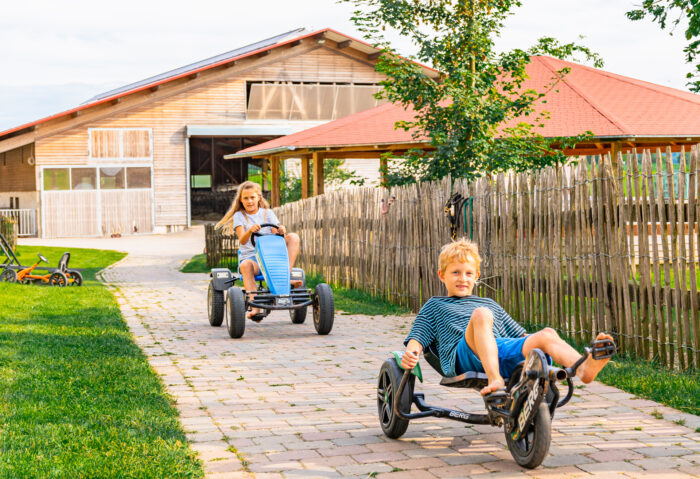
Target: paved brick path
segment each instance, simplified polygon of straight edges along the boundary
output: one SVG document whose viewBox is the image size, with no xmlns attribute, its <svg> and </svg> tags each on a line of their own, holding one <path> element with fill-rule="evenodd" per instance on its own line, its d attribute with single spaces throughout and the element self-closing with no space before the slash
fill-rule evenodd
<svg viewBox="0 0 700 479">
<path fill-rule="evenodd" d="M 230 340 L 224 328 L 209 327 L 206 314 L 206 275 L 181 274 L 177 270 L 182 261 L 198 251 L 190 235 L 175 235 L 154 240 L 144 238 L 127 259 L 103 273 L 103 279 L 111 284 L 129 327 L 170 393 L 176 400 L 186 432 L 204 462 L 209 478 L 379 477 L 414 478 L 452 477 L 531 478 L 584 477 L 656 477 L 663 478 L 700 477 L 700 434 L 693 431 L 700 426 L 700 419 L 597 383 L 578 389 L 572 403 L 557 411 L 553 424 L 553 442 L 545 465 L 531 472 L 517 467 L 506 448 L 502 430 L 485 426 L 466 426 L 455 422 L 435 419 L 412 422 L 402 440 L 389 440 L 382 435 L 376 415 L 375 382 L 380 365 L 392 349 L 398 349 L 412 317 L 372 317 L 337 314 L 333 331 L 328 337 L 317 336 L 309 317 L 304 325 L 293 325 L 285 312 L 274 313 L 259 324 L 248 322 L 243 339 Z M 430 403 L 482 411 L 482 402 L 475 392 L 438 387 L 438 375 L 425 366 L 426 383 L 421 387 Z M 177 240 L 188 244 L 190 251 L 177 250 Z M 657 410 L 665 419 L 657 419 L 650 414 Z M 685 419 L 685 427 L 673 422 Z M 120 247 L 101 243 L 97 247 Z"/>
</svg>

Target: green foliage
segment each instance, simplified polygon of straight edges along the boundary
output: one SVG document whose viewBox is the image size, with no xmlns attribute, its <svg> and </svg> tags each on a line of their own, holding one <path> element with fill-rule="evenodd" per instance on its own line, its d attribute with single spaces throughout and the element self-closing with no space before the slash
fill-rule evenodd
<svg viewBox="0 0 700 479">
<path fill-rule="evenodd" d="M 686 56 L 686 63 L 696 62 L 692 71 L 685 74 L 689 81 L 687 85 L 692 92 L 700 93 L 700 63 L 697 56 L 700 52 L 700 39 L 696 39 L 700 36 L 700 0 L 643 0 L 640 8 L 632 10 L 627 12 L 627 17 L 634 21 L 640 20 L 650 16 L 654 22 L 658 23 L 661 29 L 669 28 L 671 36 L 677 26 L 682 23 L 688 22 L 684 35 L 689 42 L 683 50 Z"/>
<path fill-rule="evenodd" d="M 359 290 L 346 288 L 339 285 L 331 285 L 333 292 L 335 307 L 338 310 L 348 314 L 360 314 L 372 316 L 379 315 L 398 315 L 410 313 L 410 309 L 394 304 L 383 298 L 376 297 L 366 292 Z M 319 274 L 311 274 L 307 276 L 307 287 L 312 289 L 318 284 L 324 282 L 323 276 Z"/>
<path fill-rule="evenodd" d="M 329 158 L 324 160 L 323 164 L 324 168 L 324 183 L 333 186 L 338 186 L 347 183 L 351 185 L 360 186 L 364 185 L 365 180 L 358 175 L 353 171 L 347 170 L 344 166 L 346 160 Z M 283 169 L 280 176 L 281 192 L 280 200 L 282 205 L 283 204 L 301 199 L 301 179 L 292 173 Z M 313 185 L 313 172 L 310 168 L 310 177 L 309 182 Z"/>
<path fill-rule="evenodd" d="M 208 273 L 212 270 L 206 266 L 206 254 L 202 253 L 194 256 L 180 269 L 180 272 L 185 273 Z M 235 272 L 237 269 L 237 258 L 234 258 L 231 264 L 221 265 L 216 267 L 227 267 Z"/>
<path fill-rule="evenodd" d="M 134 341 L 110 292 L 101 284 L 89 280 L 84 286 L 62 288 L 1 283 L 0 290 L 0 432 L 0 477 L 192 477 L 203 477 L 203 472 L 194 452 L 190 449 L 171 398 L 164 393 L 161 382 Z M 74 253 L 70 263 L 77 267 L 89 267 L 86 276 L 93 278 L 95 273 L 125 255 L 119 252 L 69 249 Z M 32 250 L 39 250 L 55 264 L 64 248 L 19 246 L 23 258 L 36 257 Z"/>
<path fill-rule="evenodd" d="M 561 58 L 582 55 L 597 66 L 603 65 L 599 57 L 586 48 L 572 43 L 564 45 L 549 37 L 541 39 L 530 51 L 519 49 L 499 54 L 494 51 L 494 41 L 503 27 L 504 21 L 521 2 L 517 0 L 440 0 L 428 2 L 409 0 L 342 0 L 358 7 L 353 20 L 365 37 L 384 52 L 375 68 L 387 77 L 382 83 L 387 100 L 412 108 L 416 113 L 415 120 L 396 123 L 398 128 L 414 129 L 416 139 L 426 137 L 435 151 L 410 150 L 404 158 L 391 158 L 386 173 L 389 185 L 441 179 L 449 174 L 454 178 L 472 178 L 511 169 L 522 171 L 559 163 L 565 160 L 562 150 L 553 147 L 567 148 L 591 136 L 589 132 L 570 138 L 545 138 L 537 132 L 548 118 L 548 112 L 535 109 L 548 91 L 554 88 L 567 72 L 565 68 L 554 73 L 545 91 L 540 92 L 524 88 L 525 70 L 532 54 L 547 54 Z M 382 31 L 391 29 L 410 39 L 418 49 L 415 60 L 431 65 L 441 73 L 439 79 L 433 79 L 414 63 L 398 56 L 384 38 Z"/>
</svg>

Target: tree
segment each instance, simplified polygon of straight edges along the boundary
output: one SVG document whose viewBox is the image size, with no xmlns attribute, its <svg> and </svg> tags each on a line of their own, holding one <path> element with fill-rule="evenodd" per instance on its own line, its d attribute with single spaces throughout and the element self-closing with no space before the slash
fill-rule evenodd
<svg viewBox="0 0 700 479">
<path fill-rule="evenodd" d="M 344 166 L 346 160 L 340 159 L 331 159 L 329 158 L 324 160 L 323 164 L 324 168 L 324 182 L 329 185 L 338 186 L 346 183 L 357 186 L 363 186 L 366 180 L 353 171 L 347 170 Z M 280 179 L 281 191 L 280 202 L 283 204 L 301 199 L 301 179 L 292 172 L 282 169 Z M 313 171 L 310 171 L 310 183 L 313 183 Z"/>
<path fill-rule="evenodd" d="M 696 62 L 694 71 L 688 72 L 685 77 L 689 79 L 687 85 L 692 92 L 700 93 L 700 63 L 697 58 L 700 53 L 700 40 L 696 38 L 700 36 L 700 0 L 644 0 L 639 8 L 627 12 L 627 17 L 633 21 L 640 20 L 649 16 L 664 29 L 669 28 L 671 36 L 676 27 L 687 19 L 688 24 L 684 34 L 689 43 L 683 50 L 686 55 L 686 63 Z"/>
<path fill-rule="evenodd" d="M 404 158 L 391 160 L 386 174 L 389 185 L 439 179 L 449 174 L 454 178 L 470 178 L 512 169 L 520 171 L 563 162 L 564 154 L 553 146 L 570 147 L 588 137 L 590 132 L 569 138 L 543 138 L 537 131 L 549 117 L 546 111 L 537 112 L 535 106 L 549 90 L 553 89 L 566 73 L 566 68 L 555 73 L 546 91 L 540 92 L 522 87 L 526 76 L 525 68 L 532 54 L 548 54 L 561 58 L 570 57 L 581 54 L 597 66 L 603 65 L 600 58 L 588 49 L 575 43 L 561 44 L 553 38 L 543 38 L 529 50 L 518 49 L 503 53 L 494 52 L 494 42 L 511 10 L 520 5 L 519 0 L 342 0 L 358 7 L 352 20 L 364 36 L 383 52 L 375 68 L 386 76 L 382 93 L 389 101 L 412 107 L 416 114 L 414 121 L 400 122 L 397 127 L 416 130 L 415 137 L 425 135 L 435 151 L 410 150 Z M 382 35 L 386 29 L 392 29 L 411 40 L 418 49 L 414 60 L 430 65 L 441 73 L 439 80 L 425 74 L 418 65 L 398 55 Z M 505 128 L 506 122 L 519 121 Z"/>
</svg>

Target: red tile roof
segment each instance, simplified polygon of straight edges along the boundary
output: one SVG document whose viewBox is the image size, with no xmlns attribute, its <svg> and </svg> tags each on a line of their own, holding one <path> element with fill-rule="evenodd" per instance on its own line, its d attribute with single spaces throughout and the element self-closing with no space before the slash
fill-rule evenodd
<svg viewBox="0 0 700 479">
<path fill-rule="evenodd" d="M 623 137 L 700 136 L 700 95 L 654 84 L 546 56 L 534 56 L 527 68 L 528 78 L 522 86 L 543 92 L 557 71 L 569 66 L 571 72 L 546 95 L 547 103 L 536 108 L 550 112 L 550 117 L 537 132 L 546 137 L 571 136 L 590 131 L 597 137 Z M 393 128 L 396 121 L 413 119 L 413 110 L 394 104 L 385 104 L 369 110 L 242 150 L 237 155 L 307 148 L 394 144 L 415 142 L 410 132 Z M 512 120 L 509 125 L 515 124 L 518 120 Z"/>
</svg>

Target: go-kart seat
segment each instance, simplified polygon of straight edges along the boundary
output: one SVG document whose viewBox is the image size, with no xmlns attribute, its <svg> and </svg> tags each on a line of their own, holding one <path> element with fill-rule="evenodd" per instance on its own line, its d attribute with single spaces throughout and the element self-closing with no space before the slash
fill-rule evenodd
<svg viewBox="0 0 700 479">
<path fill-rule="evenodd" d="M 470 371 L 454 377 L 446 377 L 440 365 L 440 360 L 434 344 L 432 344 L 424 350 L 424 356 L 426 360 L 442 377 L 440 385 L 449 387 L 470 388 L 479 389 L 485 387 L 488 383 L 488 379 L 485 373 Z M 508 379 L 504 378 L 507 384 Z"/>
<path fill-rule="evenodd" d="M 58 264 L 57 269 L 59 271 L 65 273 L 67 270 L 70 258 L 70 252 L 64 252 Z"/>
</svg>

